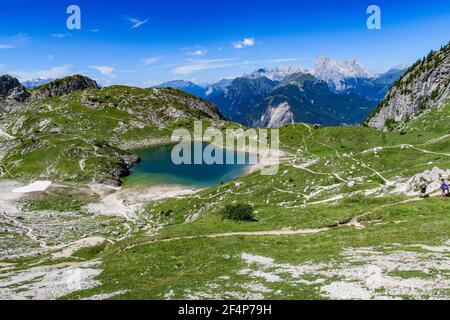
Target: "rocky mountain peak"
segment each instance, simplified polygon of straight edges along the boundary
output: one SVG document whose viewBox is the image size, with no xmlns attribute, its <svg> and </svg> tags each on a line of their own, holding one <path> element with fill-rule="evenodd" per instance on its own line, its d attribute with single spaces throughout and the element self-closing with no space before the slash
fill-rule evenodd
<svg viewBox="0 0 450 320">
<path fill-rule="evenodd" d="M 334 61 L 329 58 L 325 57 L 318 57 L 315 64 L 314 68 L 309 72 L 317 78 L 326 82 L 334 89 L 338 91 L 345 88 L 344 80 L 350 78 L 366 78 L 368 79 L 376 77 L 376 74 L 370 71 L 358 61 L 354 59 L 355 60 Z"/>
<path fill-rule="evenodd" d="M 15 78 L 9 75 L 2 75 L 0 78 L 0 98 L 8 99 L 22 102 L 26 100 L 30 95 L 24 86 Z"/>
<path fill-rule="evenodd" d="M 41 99 L 45 98 L 65 95 L 75 91 L 87 89 L 91 88 L 95 89 L 99 88 L 98 84 L 93 80 L 87 77 L 80 75 L 73 75 L 75 76 L 70 76 L 50 82 L 50 83 L 37 87 L 32 90 L 32 94 L 34 98 Z"/>
<path fill-rule="evenodd" d="M 303 87 L 306 82 L 316 82 L 321 81 L 316 78 L 312 75 L 311 74 L 299 73 L 295 73 L 291 75 L 290 75 L 285 78 L 280 82 L 280 86 L 291 85 L 296 85 L 300 87 Z"/>
<path fill-rule="evenodd" d="M 298 73 L 305 73 L 304 69 L 298 66 L 282 66 L 278 67 L 269 67 L 261 68 L 251 73 L 243 76 L 252 79 L 260 78 L 265 77 L 273 81 L 281 81 L 286 77 L 293 74 Z"/>
</svg>

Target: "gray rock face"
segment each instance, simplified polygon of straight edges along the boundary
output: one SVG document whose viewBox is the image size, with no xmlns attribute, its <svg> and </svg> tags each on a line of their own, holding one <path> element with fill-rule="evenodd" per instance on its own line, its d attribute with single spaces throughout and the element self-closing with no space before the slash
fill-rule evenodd
<svg viewBox="0 0 450 320">
<path fill-rule="evenodd" d="M 102 181 L 103 183 L 115 186 L 120 186 L 122 182 L 121 178 L 128 176 L 130 174 L 132 165 L 141 161 L 140 157 L 136 155 L 118 155 L 119 164 L 115 166 L 112 166 L 109 170 L 111 178 L 106 180 Z"/>
<path fill-rule="evenodd" d="M 21 85 L 19 81 L 15 78 L 8 75 L 0 76 L 0 98 L 8 99 L 22 102 L 26 100 L 30 95 L 24 86 Z"/>
<path fill-rule="evenodd" d="M 387 121 L 403 122 L 418 111 L 426 109 L 435 106 L 441 107 L 449 96 L 450 92 L 450 43 L 438 51 L 430 53 L 427 57 L 417 62 L 412 66 L 408 70 L 392 87 L 377 109 L 366 122 L 370 126 L 376 127 L 382 129 L 387 127 Z"/>
<path fill-rule="evenodd" d="M 434 192 L 439 190 L 441 185 L 441 179 L 447 179 L 450 175 L 450 169 L 445 170 L 435 167 L 430 170 L 427 170 L 412 177 L 408 180 L 406 186 L 406 192 L 411 193 L 417 192 L 418 187 L 423 179 L 428 183 L 428 192 Z"/>
<path fill-rule="evenodd" d="M 294 116 L 290 109 L 290 105 L 286 102 L 284 102 L 275 107 L 269 106 L 265 113 L 261 117 L 259 121 L 257 122 L 256 127 L 278 128 L 286 124 L 294 122 Z"/>
<path fill-rule="evenodd" d="M 66 95 L 72 92 L 80 90 L 92 88 L 97 89 L 99 88 L 98 84 L 93 80 L 87 77 L 79 75 L 72 76 L 66 77 L 35 88 L 32 92 L 33 98 L 38 99 L 43 99 L 51 97 Z"/>
</svg>

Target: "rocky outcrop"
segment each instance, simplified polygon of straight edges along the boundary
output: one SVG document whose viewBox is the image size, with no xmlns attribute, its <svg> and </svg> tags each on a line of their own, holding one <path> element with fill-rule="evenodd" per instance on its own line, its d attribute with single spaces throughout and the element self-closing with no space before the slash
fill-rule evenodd
<svg viewBox="0 0 450 320">
<path fill-rule="evenodd" d="M 21 107 L 23 102 L 24 102 L 30 97 L 30 93 L 26 89 L 25 87 L 21 85 L 19 81 L 15 78 L 9 75 L 0 76 L 0 118 L 1 120 L 4 116 L 12 111 Z M 0 131 L 1 129 L 1 123 L 0 125 Z"/>
<path fill-rule="evenodd" d="M 284 102 L 275 107 L 269 106 L 265 113 L 261 117 L 259 121 L 254 125 L 257 127 L 278 128 L 286 124 L 294 122 L 294 116 L 290 109 L 290 105 L 286 102 Z"/>
<path fill-rule="evenodd" d="M 450 169 L 445 170 L 435 167 L 430 170 L 427 170 L 421 173 L 417 174 L 409 179 L 406 184 L 406 191 L 411 193 L 417 191 L 422 180 L 426 181 L 428 185 L 428 192 L 434 192 L 439 190 L 441 185 L 441 179 L 448 179 L 450 176 Z"/>
<path fill-rule="evenodd" d="M 393 123 L 405 122 L 410 117 L 419 111 L 425 110 L 433 106 L 442 107 L 445 101 L 449 96 L 450 92 L 450 43 L 438 51 L 432 52 L 426 57 L 420 60 L 410 67 L 406 73 L 397 81 L 394 84 L 378 107 L 366 121 L 368 125 L 382 129 L 391 127 Z"/>
<path fill-rule="evenodd" d="M 7 99 L 22 102 L 26 100 L 30 95 L 30 94 L 22 84 L 15 78 L 9 75 L 0 76 L 0 99 Z"/>
<path fill-rule="evenodd" d="M 43 99 L 51 97 L 66 95 L 75 91 L 87 89 L 91 88 L 95 89 L 99 88 L 98 84 L 93 80 L 87 77 L 80 75 L 71 76 L 56 80 L 47 84 L 37 87 L 32 90 L 32 94 L 33 98 L 38 99 Z"/>
<path fill-rule="evenodd" d="M 132 165 L 141 161 L 140 157 L 136 155 L 119 155 L 118 158 L 119 162 L 115 166 L 111 166 L 109 170 L 110 178 L 102 180 L 101 182 L 106 184 L 116 186 L 120 186 L 122 182 L 121 179 L 127 176 L 131 173 L 131 169 Z"/>
</svg>

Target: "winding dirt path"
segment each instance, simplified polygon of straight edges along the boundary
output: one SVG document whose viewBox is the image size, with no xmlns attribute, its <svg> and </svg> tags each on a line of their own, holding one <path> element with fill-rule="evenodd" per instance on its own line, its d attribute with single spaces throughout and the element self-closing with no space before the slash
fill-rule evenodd
<svg viewBox="0 0 450 320">
<path fill-rule="evenodd" d="M 185 240 L 202 239 L 221 238 L 241 236 L 280 236 L 303 235 L 315 234 L 327 231 L 331 229 L 343 227 L 353 227 L 357 229 L 364 229 L 365 227 L 360 221 L 361 218 L 370 214 L 381 208 L 404 203 L 416 201 L 420 201 L 421 199 L 412 198 L 404 200 L 390 203 L 371 210 L 359 215 L 354 216 L 346 221 L 341 223 L 337 222 L 337 223 L 328 227 L 292 230 L 290 227 L 277 230 L 256 231 L 240 232 L 233 232 L 209 234 L 190 236 L 175 237 L 171 238 L 151 239 L 128 245 L 118 251 L 123 252 L 137 247 L 160 242 L 168 242 Z"/>
<path fill-rule="evenodd" d="M 225 237 L 246 236 L 282 236 L 295 235 L 310 234 L 314 234 L 326 231 L 335 226 L 330 227 L 310 229 L 306 229 L 292 230 L 288 228 L 284 229 L 276 230 L 260 231 L 238 232 L 219 233 L 190 236 L 168 238 L 164 239 L 152 239 L 129 245 L 122 249 L 121 252 L 125 251 L 141 246 L 155 243 L 160 242 L 169 242 L 183 240 L 188 240 L 204 238 L 221 238 Z"/>
</svg>

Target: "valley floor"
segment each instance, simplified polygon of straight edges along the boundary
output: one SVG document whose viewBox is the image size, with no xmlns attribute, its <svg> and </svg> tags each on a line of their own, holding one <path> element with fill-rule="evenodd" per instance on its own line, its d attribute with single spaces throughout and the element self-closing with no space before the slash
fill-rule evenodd
<svg viewBox="0 0 450 320">
<path fill-rule="evenodd" d="M 450 198 L 439 197 L 439 178 L 450 176 L 450 138 L 448 126 L 434 126 L 436 118 L 446 122 L 449 115 L 448 107 L 444 113 L 429 113 L 401 132 L 385 132 L 359 127 L 317 128 L 301 124 L 285 126 L 280 132 L 283 150 L 290 155 L 283 162 L 276 176 L 261 176 L 257 171 L 226 184 L 205 190 L 165 190 L 172 197 L 164 199 L 152 193 L 129 199 L 103 186 L 52 185 L 47 191 L 19 196 L 11 192 L 2 192 L 0 196 L 0 298 L 7 299 L 302 299 L 448 299 L 450 295 Z M 220 213 L 225 204 L 244 203 L 254 206 L 257 222 L 237 222 L 223 219 Z M 421 176 L 429 180 L 429 198 L 419 199 L 417 186 Z M 19 186 L 18 182 L 2 181 L 2 190 L 12 190 Z"/>
</svg>

